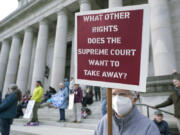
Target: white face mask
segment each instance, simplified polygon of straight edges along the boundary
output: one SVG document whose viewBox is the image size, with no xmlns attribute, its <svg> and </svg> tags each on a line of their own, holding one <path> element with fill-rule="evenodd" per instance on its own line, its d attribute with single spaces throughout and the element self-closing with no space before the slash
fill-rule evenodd
<svg viewBox="0 0 180 135">
<path fill-rule="evenodd" d="M 128 97 L 127 97 L 116 95 L 117 96 L 113 96 L 112 99 L 112 107 L 113 109 L 118 115 L 123 116 L 125 115 L 132 109 L 133 105 L 131 99 Z"/>
</svg>

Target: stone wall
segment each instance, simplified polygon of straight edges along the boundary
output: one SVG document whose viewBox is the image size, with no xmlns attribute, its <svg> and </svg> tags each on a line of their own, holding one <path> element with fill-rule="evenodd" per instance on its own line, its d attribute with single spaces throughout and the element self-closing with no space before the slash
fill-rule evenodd
<svg viewBox="0 0 180 135">
<path fill-rule="evenodd" d="M 172 28 L 174 43 L 176 62 L 176 68 L 179 73 L 180 71 L 180 13 L 179 15 L 180 11 L 180 0 L 170 0 L 169 3 L 169 7 L 171 14 L 171 20 Z"/>
</svg>

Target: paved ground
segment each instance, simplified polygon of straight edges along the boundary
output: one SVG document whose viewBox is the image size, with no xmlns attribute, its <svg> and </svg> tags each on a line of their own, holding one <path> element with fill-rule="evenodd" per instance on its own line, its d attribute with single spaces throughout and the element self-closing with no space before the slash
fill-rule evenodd
<svg viewBox="0 0 180 135">
<path fill-rule="evenodd" d="M 93 130 L 84 129 L 70 128 L 61 127 L 51 126 L 43 125 L 36 127 L 27 127 L 20 125 L 13 125 L 12 128 L 13 132 L 12 132 L 13 135 L 20 135 L 20 134 L 21 133 L 18 132 L 14 132 L 15 131 L 19 131 L 23 132 L 21 134 L 22 134 L 27 135 L 93 135 Z"/>
</svg>

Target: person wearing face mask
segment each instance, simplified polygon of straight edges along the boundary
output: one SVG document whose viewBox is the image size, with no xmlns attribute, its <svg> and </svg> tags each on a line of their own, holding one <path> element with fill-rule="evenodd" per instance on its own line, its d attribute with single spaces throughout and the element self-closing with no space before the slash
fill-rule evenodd
<svg viewBox="0 0 180 135">
<path fill-rule="evenodd" d="M 159 108 L 166 107 L 172 105 L 174 105 L 175 116 L 177 119 L 177 126 L 180 134 L 180 75 L 176 75 L 173 79 L 173 83 L 175 87 L 174 88 L 174 93 L 168 97 L 168 99 L 164 102 L 158 105 L 152 107 L 155 108 Z"/>
<path fill-rule="evenodd" d="M 159 129 L 157 127 L 154 123 L 154 122 L 150 120 L 139 112 L 135 104 L 136 100 L 138 99 L 136 95 L 130 91 L 121 89 L 113 89 L 112 106 L 113 111 L 112 126 L 112 135 L 160 135 Z M 105 115 L 100 121 L 94 133 L 94 135 L 107 135 L 107 128 L 108 130 L 107 123 L 107 115 Z"/>
</svg>

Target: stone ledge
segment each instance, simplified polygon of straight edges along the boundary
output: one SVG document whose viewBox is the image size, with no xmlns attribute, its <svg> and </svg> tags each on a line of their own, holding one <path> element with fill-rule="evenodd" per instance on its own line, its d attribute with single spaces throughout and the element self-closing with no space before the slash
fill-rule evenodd
<svg viewBox="0 0 180 135">
<path fill-rule="evenodd" d="M 152 93 L 156 92 L 154 93 L 161 92 L 159 93 L 164 92 L 162 93 L 166 92 L 170 92 L 170 93 L 174 91 L 172 91 L 174 88 L 174 84 L 173 86 L 172 80 L 174 76 L 175 75 L 167 75 L 163 76 L 154 76 L 148 77 L 147 82 L 147 87 L 146 85 L 147 91 L 147 93 Z"/>
</svg>

